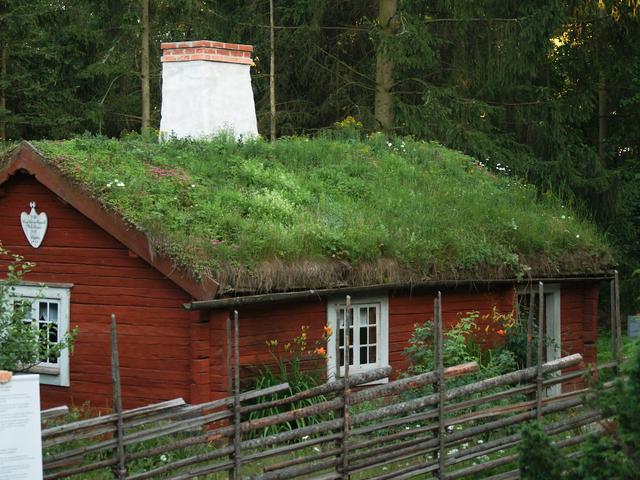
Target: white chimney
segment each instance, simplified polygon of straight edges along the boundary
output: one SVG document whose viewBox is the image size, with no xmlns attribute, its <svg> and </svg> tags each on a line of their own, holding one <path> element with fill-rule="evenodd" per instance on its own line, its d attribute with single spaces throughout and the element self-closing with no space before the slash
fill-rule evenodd
<svg viewBox="0 0 640 480">
<path fill-rule="evenodd" d="M 160 129 L 161 134 L 183 138 L 187 137 L 197 139 L 209 138 L 221 131 L 231 131 L 236 138 L 254 137 L 258 134 L 254 100 L 250 75 L 251 58 L 253 47 L 249 45 L 233 44 L 211 41 L 161 43 L 163 68 L 162 79 L 162 103 Z"/>
</svg>

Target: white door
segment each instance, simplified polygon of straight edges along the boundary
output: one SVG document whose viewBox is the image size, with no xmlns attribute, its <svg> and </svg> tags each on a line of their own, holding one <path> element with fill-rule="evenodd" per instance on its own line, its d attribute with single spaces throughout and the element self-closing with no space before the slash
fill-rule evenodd
<svg viewBox="0 0 640 480">
<path fill-rule="evenodd" d="M 560 290 L 559 286 L 549 287 L 545 285 L 545 325 L 546 347 L 546 360 L 547 362 L 561 358 L 561 327 L 560 304 Z M 550 396 L 561 394 L 561 384 L 551 386 L 547 390 L 547 395 Z M 562 373 L 558 370 L 553 376 L 557 376 Z"/>
</svg>

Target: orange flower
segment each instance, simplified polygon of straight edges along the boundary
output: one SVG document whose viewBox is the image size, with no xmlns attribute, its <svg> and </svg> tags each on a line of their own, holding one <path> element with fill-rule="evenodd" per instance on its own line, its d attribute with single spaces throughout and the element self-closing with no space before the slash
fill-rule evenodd
<svg viewBox="0 0 640 480">
<path fill-rule="evenodd" d="M 317 355 L 321 356 L 325 356 L 326 355 L 326 351 L 325 348 L 321 347 L 317 347 L 314 352 Z"/>
<path fill-rule="evenodd" d="M 503 336 L 507 333 L 503 330 L 501 329 L 497 331 L 497 334 Z"/>
<path fill-rule="evenodd" d="M 332 332 L 332 330 L 331 326 L 327 325 L 325 325 L 324 328 L 324 333 L 326 337 L 331 336 Z"/>
</svg>

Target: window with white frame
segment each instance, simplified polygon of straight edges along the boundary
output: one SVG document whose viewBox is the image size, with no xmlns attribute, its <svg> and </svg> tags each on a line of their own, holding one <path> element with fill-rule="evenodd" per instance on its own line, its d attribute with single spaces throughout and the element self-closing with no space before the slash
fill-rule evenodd
<svg viewBox="0 0 640 480">
<path fill-rule="evenodd" d="M 41 337 L 48 339 L 50 345 L 63 341 L 69 330 L 69 308 L 70 288 L 27 285 L 12 286 L 11 301 L 15 307 L 26 304 L 24 322 L 32 324 L 33 328 L 38 330 Z M 45 347 L 39 351 L 39 363 L 30 369 L 31 372 L 40 374 L 40 383 L 64 386 L 69 386 L 69 351 L 65 348 L 57 357 Z"/>
<path fill-rule="evenodd" d="M 348 328 L 349 344 L 348 356 L 350 373 L 359 373 L 369 369 L 388 365 L 388 301 L 387 296 L 370 298 L 353 298 L 351 309 L 348 313 L 344 297 L 328 301 L 328 322 L 333 332 L 328 341 L 328 378 L 335 378 L 338 367 L 339 375 L 343 375 L 345 367 L 345 351 L 346 337 Z"/>
</svg>

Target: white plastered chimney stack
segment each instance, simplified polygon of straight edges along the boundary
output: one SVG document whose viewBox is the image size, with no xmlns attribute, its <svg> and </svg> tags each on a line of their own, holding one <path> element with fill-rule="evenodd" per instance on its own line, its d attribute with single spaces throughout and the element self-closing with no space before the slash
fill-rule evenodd
<svg viewBox="0 0 640 480">
<path fill-rule="evenodd" d="M 250 75 L 253 46 L 201 40 L 185 42 L 162 43 L 162 103 L 160 129 L 162 135 L 180 138 L 208 139 L 222 132 L 230 132 L 237 138 L 250 138 L 258 135 L 256 114 Z"/>
</svg>

